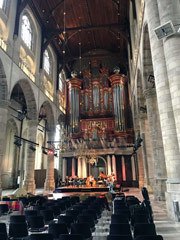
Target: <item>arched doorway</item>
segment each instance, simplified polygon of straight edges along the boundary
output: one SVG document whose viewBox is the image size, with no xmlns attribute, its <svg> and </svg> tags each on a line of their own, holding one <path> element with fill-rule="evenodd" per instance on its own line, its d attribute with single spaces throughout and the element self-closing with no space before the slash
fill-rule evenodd
<svg viewBox="0 0 180 240">
<path fill-rule="evenodd" d="M 107 164 L 105 159 L 101 156 L 96 156 L 95 159 L 96 159 L 96 163 L 92 165 L 91 166 L 90 173 L 94 178 L 98 178 L 98 177 L 100 173 L 101 172 L 102 172 L 107 175 Z"/>
</svg>

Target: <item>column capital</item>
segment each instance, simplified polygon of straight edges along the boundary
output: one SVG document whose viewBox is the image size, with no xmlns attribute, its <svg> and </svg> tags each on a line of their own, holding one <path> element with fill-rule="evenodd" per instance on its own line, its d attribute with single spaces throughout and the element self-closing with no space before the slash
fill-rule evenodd
<svg viewBox="0 0 180 240">
<path fill-rule="evenodd" d="M 145 92 L 143 92 L 146 99 L 148 99 L 156 97 L 156 89 L 154 88 L 149 88 L 145 90 L 143 91 Z"/>
</svg>

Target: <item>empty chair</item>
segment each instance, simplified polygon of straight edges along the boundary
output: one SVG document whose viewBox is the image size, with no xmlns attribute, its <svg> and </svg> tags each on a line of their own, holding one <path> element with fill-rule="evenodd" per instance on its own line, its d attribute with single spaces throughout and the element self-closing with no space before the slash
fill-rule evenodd
<svg viewBox="0 0 180 240">
<path fill-rule="evenodd" d="M 110 235 L 128 235 L 132 236 L 131 235 L 130 225 L 128 224 L 110 224 Z"/>
<path fill-rule="evenodd" d="M 154 224 L 140 223 L 138 224 L 137 222 L 134 226 L 134 237 L 140 236 L 144 235 L 143 236 L 147 235 L 147 236 L 149 235 L 154 236 L 156 235 L 156 231 L 155 226 Z"/>
<path fill-rule="evenodd" d="M 27 219 L 31 216 L 37 216 L 38 212 L 37 210 L 25 210 L 24 214 L 27 220 L 29 220 Z"/>
<path fill-rule="evenodd" d="M 78 215 L 79 215 L 79 211 L 77 210 L 67 210 L 66 213 L 67 216 L 73 216 L 76 220 Z"/>
<path fill-rule="evenodd" d="M 5 223 L 0 223 L 0 233 L 5 236 L 6 236 L 7 239 L 7 228 Z M 0 237 L 0 239 L 1 239 L 1 238 Z"/>
<path fill-rule="evenodd" d="M 90 227 L 88 223 L 72 223 L 71 226 L 71 234 L 79 234 L 83 235 L 84 239 L 91 239 L 92 237 Z"/>
<path fill-rule="evenodd" d="M 45 210 L 48 209 L 44 206 L 41 206 L 37 205 L 33 207 L 33 210 L 36 210 L 38 213 L 39 214 L 41 210 Z"/>
<path fill-rule="evenodd" d="M 14 239 L 15 238 L 24 238 L 28 236 L 28 231 L 27 224 L 25 223 L 10 223 L 9 226 L 9 237 Z"/>
<path fill-rule="evenodd" d="M 58 223 L 62 223 L 66 224 L 69 229 L 72 222 L 73 224 L 74 222 L 74 217 L 72 216 L 65 216 L 67 215 L 63 216 L 59 215 L 61 216 L 58 216 Z"/>
<path fill-rule="evenodd" d="M 113 214 L 111 217 L 111 224 L 120 223 L 129 223 L 128 217 L 125 215 L 119 215 Z"/>
<path fill-rule="evenodd" d="M 42 215 L 44 219 L 45 223 L 47 223 L 53 220 L 54 219 L 54 215 L 52 210 L 41 210 L 40 213 L 40 215 Z"/>
<path fill-rule="evenodd" d="M 68 234 L 68 229 L 66 224 L 56 223 L 51 223 L 50 225 L 49 223 L 48 233 L 52 234 L 54 238 L 60 238 L 58 237 L 62 234 Z"/>
<path fill-rule="evenodd" d="M 93 209 L 87 209 L 83 211 L 83 214 L 85 214 L 93 216 L 93 217 L 95 221 L 95 224 L 97 219 L 97 214 L 95 210 Z"/>
<path fill-rule="evenodd" d="M 44 225 L 44 220 L 43 216 L 29 216 L 28 219 L 28 226 L 30 231 L 44 231 L 46 229 Z"/>
<path fill-rule="evenodd" d="M 122 235 L 108 235 L 107 238 L 107 240 L 132 240 L 132 236 Z"/>
<path fill-rule="evenodd" d="M 48 233 L 41 233 L 39 234 L 31 234 L 30 236 L 30 240 L 53 240 L 53 235 Z"/>
<path fill-rule="evenodd" d="M 85 222 L 89 223 L 90 227 L 92 231 L 95 231 L 95 225 L 93 217 L 90 215 L 79 215 L 77 218 L 78 223 L 85 223 Z"/>
<path fill-rule="evenodd" d="M 148 214 L 135 214 L 131 216 L 131 224 L 133 225 L 137 223 L 150 223 L 149 216 Z"/>
<path fill-rule="evenodd" d="M 9 210 L 8 204 L 0 204 L 0 215 L 7 214 Z"/>
<path fill-rule="evenodd" d="M 79 196 L 73 196 L 70 198 L 70 203 L 71 201 L 72 205 L 80 202 L 80 200 Z"/>
<path fill-rule="evenodd" d="M 136 240 L 163 240 L 163 237 L 161 235 L 157 235 L 155 236 L 139 236 L 134 239 Z"/>
<path fill-rule="evenodd" d="M 0 239 L 3 240 L 8 240 L 8 238 L 6 234 L 0 232 Z"/>
<path fill-rule="evenodd" d="M 3 196 L 2 201 L 9 201 L 12 200 L 8 197 L 4 197 Z"/>
<path fill-rule="evenodd" d="M 49 207 L 49 210 L 52 210 L 53 212 L 54 217 L 57 217 L 61 212 L 60 207 L 58 206 L 53 206 Z"/>
<path fill-rule="evenodd" d="M 83 235 L 77 234 L 62 234 L 61 236 L 60 234 L 59 240 L 84 240 L 84 239 Z"/>
<path fill-rule="evenodd" d="M 10 223 L 26 223 L 26 219 L 24 215 L 20 216 L 22 215 L 11 215 L 10 218 Z"/>
</svg>

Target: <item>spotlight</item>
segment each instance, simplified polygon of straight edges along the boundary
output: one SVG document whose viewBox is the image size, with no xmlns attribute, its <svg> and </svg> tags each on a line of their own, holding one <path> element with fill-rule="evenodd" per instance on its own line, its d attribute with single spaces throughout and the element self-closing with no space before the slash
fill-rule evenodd
<svg viewBox="0 0 180 240">
<path fill-rule="evenodd" d="M 36 148 L 32 145 L 28 148 L 31 149 L 33 152 L 36 151 Z"/>
<path fill-rule="evenodd" d="M 23 144 L 21 144 L 21 140 L 20 139 L 16 139 L 14 142 L 14 144 L 18 147 L 19 147 Z"/>
<path fill-rule="evenodd" d="M 53 155 L 54 153 L 54 151 L 52 150 L 48 150 L 48 155 Z"/>
</svg>

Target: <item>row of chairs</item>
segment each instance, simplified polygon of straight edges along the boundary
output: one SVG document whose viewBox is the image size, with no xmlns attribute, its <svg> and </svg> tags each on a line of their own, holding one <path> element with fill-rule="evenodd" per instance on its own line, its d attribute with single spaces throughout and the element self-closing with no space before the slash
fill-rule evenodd
<svg viewBox="0 0 180 240">
<path fill-rule="evenodd" d="M 36 201 L 36 204 L 31 206 L 32 210 L 25 210 L 23 217 L 19 215 L 14 215 L 10 216 L 9 233 L 7 235 L 6 224 L 1 224 L 0 228 L 0 232 L 3 236 L 2 239 L 7 239 L 8 235 L 11 238 L 19 238 L 23 239 L 27 237 L 31 239 L 40 239 L 41 234 L 43 234 L 44 239 L 58 239 L 62 234 L 63 239 L 79 239 L 79 235 L 82 235 L 83 239 L 92 239 L 92 233 L 95 229 L 95 224 L 97 223 L 97 219 L 100 217 L 101 213 L 104 208 L 104 199 L 93 197 L 89 197 L 81 203 L 79 202 L 79 198 L 71 197 L 73 198 L 64 198 L 54 201 L 50 200 L 42 201 Z M 38 234 L 33 234 L 36 232 L 42 232 L 48 230 L 48 234 L 40 233 Z M 56 215 L 53 210 L 48 208 L 52 208 L 56 206 Z M 57 208 L 58 206 L 59 208 L 60 215 L 58 215 Z M 29 232 L 35 232 L 29 236 Z M 42 207 L 46 207 L 47 209 L 42 209 Z M 54 220 L 55 216 L 58 219 Z"/>
<path fill-rule="evenodd" d="M 150 205 L 150 200 L 145 199 L 142 204 L 136 197 L 132 196 L 126 196 L 128 197 L 123 197 L 115 198 L 113 202 L 113 214 L 111 217 L 111 221 L 109 235 L 107 236 L 107 240 L 117 240 L 115 239 L 122 240 L 133 240 L 131 239 L 140 240 L 163 240 L 162 236 L 157 235 L 156 232 L 155 224 L 153 222 L 153 216 L 152 209 Z M 149 202 L 147 203 L 145 205 L 145 202 Z"/>
</svg>

